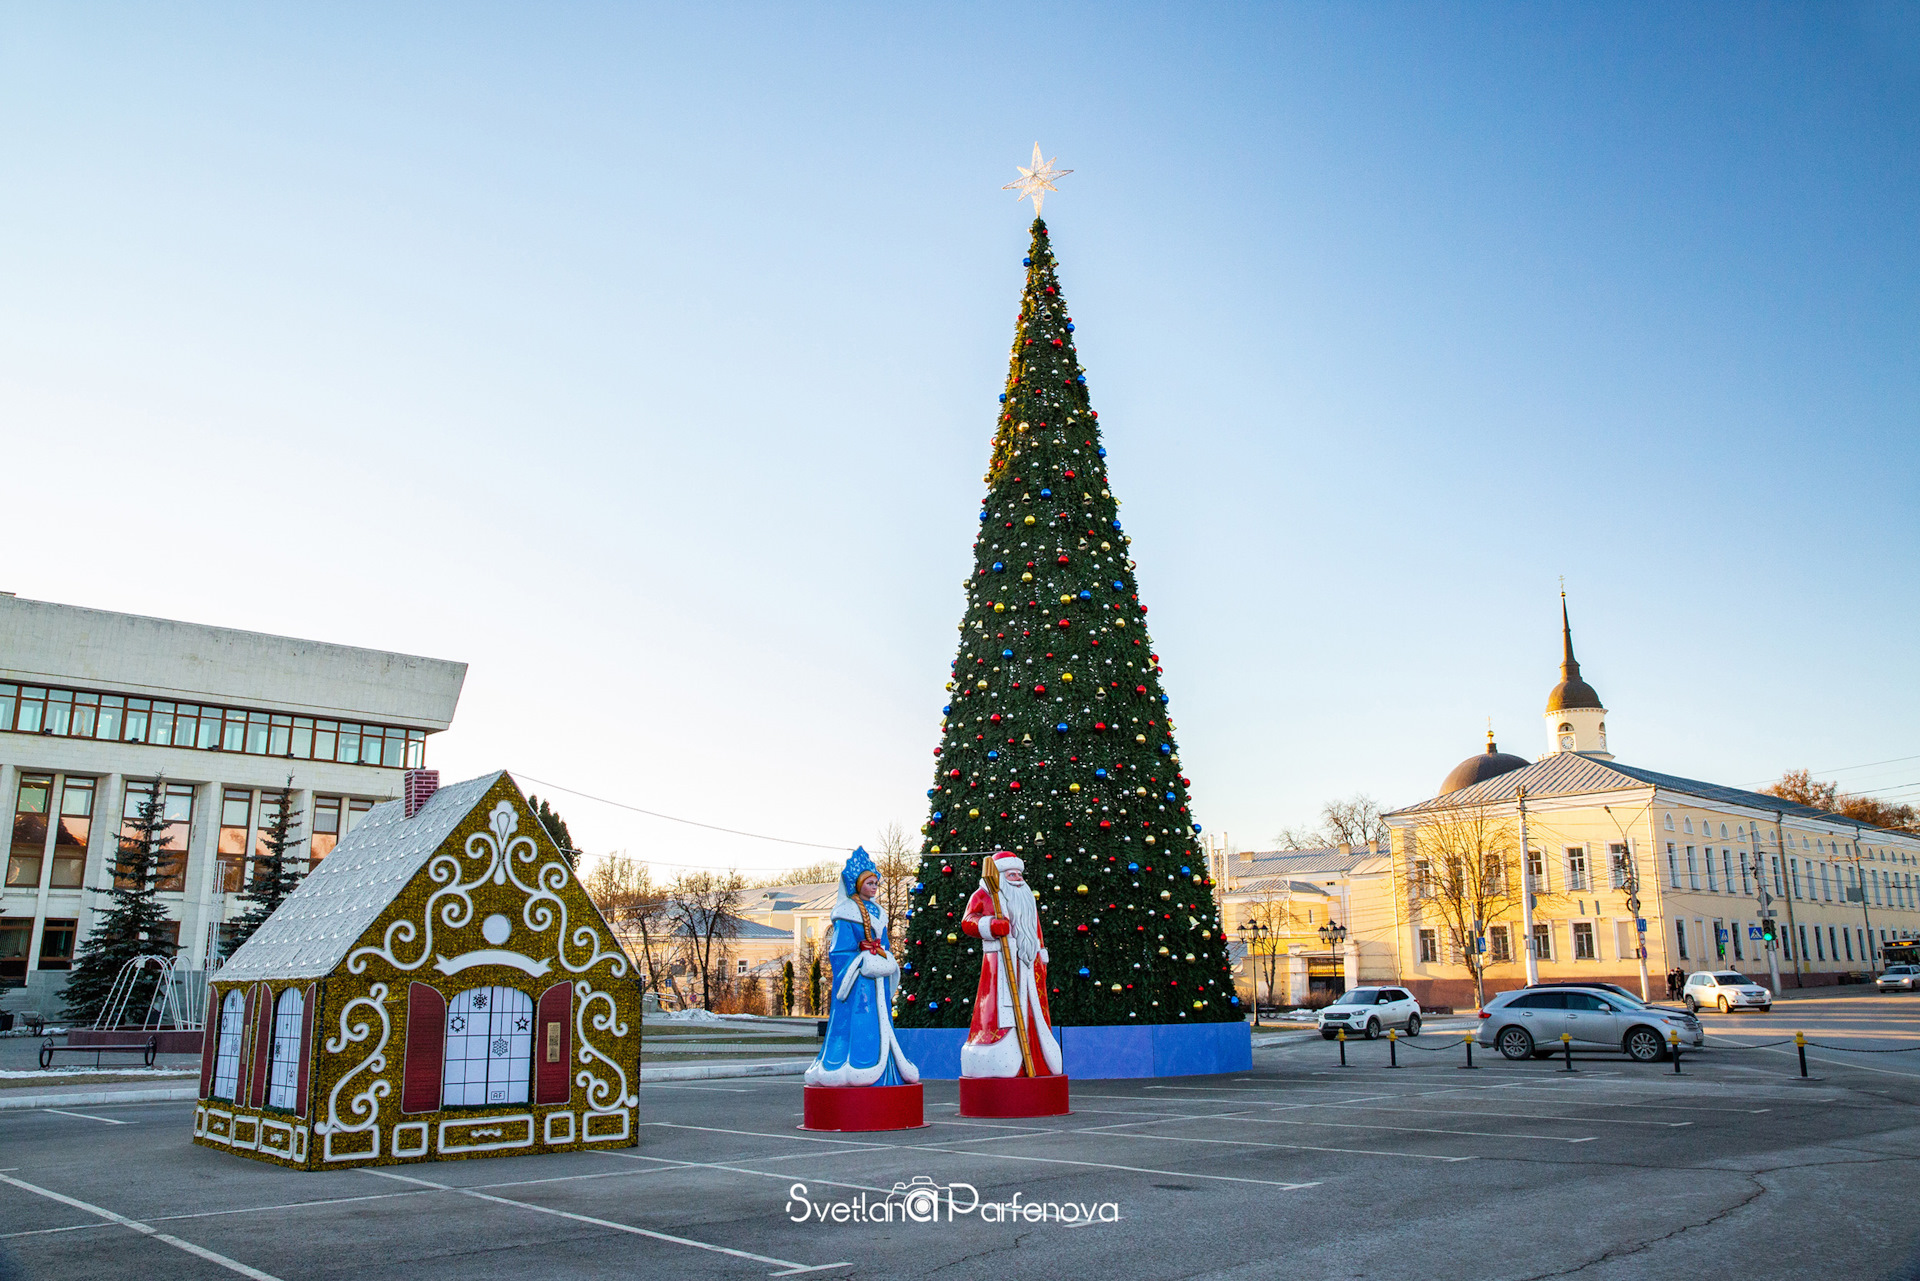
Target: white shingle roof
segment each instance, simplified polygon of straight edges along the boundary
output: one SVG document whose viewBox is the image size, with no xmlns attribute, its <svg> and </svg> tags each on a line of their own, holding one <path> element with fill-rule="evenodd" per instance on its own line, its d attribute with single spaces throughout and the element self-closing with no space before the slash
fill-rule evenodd
<svg viewBox="0 0 1920 1281">
<path fill-rule="evenodd" d="M 402 800 L 376 805 L 215 975 L 220 981 L 326 977 L 340 965 L 351 948 L 504 773 L 499 771 L 439 789 L 412 819 L 406 819 Z"/>
</svg>

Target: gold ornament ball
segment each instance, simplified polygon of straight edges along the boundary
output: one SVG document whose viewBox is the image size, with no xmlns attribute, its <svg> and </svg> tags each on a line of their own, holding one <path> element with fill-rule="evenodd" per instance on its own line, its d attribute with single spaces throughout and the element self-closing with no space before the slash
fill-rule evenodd
<svg viewBox="0 0 1920 1281">
<path fill-rule="evenodd" d="M 1036 517 L 1029 515 L 1024 518 L 1024 523 L 1029 526 L 1036 524 Z"/>
<path fill-rule="evenodd" d="M 1083 883 L 1076 886 L 1076 893 L 1085 896 L 1089 891 L 1089 887 Z"/>
<path fill-rule="evenodd" d="M 957 935 L 953 933 L 948 933 L 945 938 L 947 942 L 952 943 L 957 942 Z"/>
<path fill-rule="evenodd" d="M 1144 734 L 1136 734 L 1135 741 L 1138 744 L 1143 744 L 1146 742 L 1146 738 Z"/>
<path fill-rule="evenodd" d="M 1196 959 L 1195 954 L 1191 953 L 1187 953 L 1184 958 L 1186 962 L 1190 964 L 1194 963 Z"/>
<path fill-rule="evenodd" d="M 1196 1000 L 1193 1004 L 1193 1008 L 1197 1010 L 1204 1008 L 1204 1001 Z"/>
<path fill-rule="evenodd" d="M 1029 571 L 1023 572 L 1021 581 L 1024 583 L 1031 583 L 1033 580 L 1033 574 Z"/>
<path fill-rule="evenodd" d="M 1080 785 L 1076 782 L 1069 785 L 1069 791 L 1073 793 L 1078 793 L 1081 789 Z"/>
<path fill-rule="evenodd" d="M 1170 891 L 1166 890 L 1161 890 L 1159 897 L 1164 900 L 1170 899 L 1171 895 Z"/>
<path fill-rule="evenodd" d="M 969 809 L 968 818 L 979 818 L 979 812 L 977 808 L 973 809 Z"/>
<path fill-rule="evenodd" d="M 1073 598 L 1071 594 L 1063 593 L 1060 598 L 1061 603 L 1066 604 L 1070 604 Z"/>
<path fill-rule="evenodd" d="M 1119 992 L 1123 990 L 1122 985 L 1118 983 L 1111 984 L 1111 990 L 1115 992 Z"/>
<path fill-rule="evenodd" d="M 1156 843 L 1156 838 L 1150 834 L 1144 838 L 1146 844 L 1152 845 Z"/>
<path fill-rule="evenodd" d="M 988 688 L 988 682 L 983 679 L 977 682 L 977 688 L 984 689 Z"/>
<path fill-rule="evenodd" d="M 1165 956 L 1169 955 L 1169 949 L 1164 945 L 1158 948 L 1158 955 Z"/>
<path fill-rule="evenodd" d="M 1006 612 L 1004 603 L 996 602 L 992 611 L 997 614 Z"/>
</svg>

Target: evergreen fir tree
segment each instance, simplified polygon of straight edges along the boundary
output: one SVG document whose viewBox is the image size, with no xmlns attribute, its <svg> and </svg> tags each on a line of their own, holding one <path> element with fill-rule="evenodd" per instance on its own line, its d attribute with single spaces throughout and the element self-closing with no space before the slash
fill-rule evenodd
<svg viewBox="0 0 1920 1281">
<path fill-rule="evenodd" d="M 795 998 L 795 973 L 792 961 L 788 960 L 783 964 L 782 987 L 782 1006 L 781 1013 L 789 1017 L 793 1015 Z"/>
<path fill-rule="evenodd" d="M 165 789 L 161 780 L 154 780 L 149 789 L 117 840 L 116 855 L 109 869 L 112 881 L 105 887 L 90 887 L 90 893 L 106 895 L 110 904 L 98 916 L 73 965 L 63 996 L 67 1018 L 77 1024 L 90 1024 L 99 1016 L 125 963 L 142 955 L 171 956 L 176 949 L 162 931 L 169 917 L 157 900 L 157 872 L 166 854 L 169 824 L 165 814 Z M 138 1020 L 146 1014 L 157 976 L 150 969 L 143 972 L 127 1002 L 124 1017 Z"/>
<path fill-rule="evenodd" d="M 575 851 L 569 831 L 564 821 L 545 800 L 530 793 L 528 801 L 546 832 L 559 848 L 569 865 L 574 863 Z"/>
<path fill-rule="evenodd" d="M 1036 216 L 1026 261 L 1027 277 L 988 473 L 957 658 L 954 662 L 912 907 L 897 1020 L 902 1027 L 966 1026 L 979 976 L 978 942 L 959 930 L 966 902 L 979 883 L 982 852 L 1018 852 L 1037 896 L 1048 950 L 1050 1008 L 1059 1025 L 1099 1025 L 1237 1021 L 1242 1018 L 1205 862 L 1161 682 L 1107 469 L 1046 227 Z"/>
<path fill-rule="evenodd" d="M 250 876 L 238 895 L 246 907 L 242 915 L 233 922 L 223 945 L 223 957 L 231 956 L 273 913 L 298 886 L 309 870 L 309 860 L 297 851 L 302 839 L 297 830 L 299 820 L 293 811 L 290 776 L 287 789 L 274 807 L 274 819 L 258 834 L 261 851 L 250 858 Z"/>
</svg>

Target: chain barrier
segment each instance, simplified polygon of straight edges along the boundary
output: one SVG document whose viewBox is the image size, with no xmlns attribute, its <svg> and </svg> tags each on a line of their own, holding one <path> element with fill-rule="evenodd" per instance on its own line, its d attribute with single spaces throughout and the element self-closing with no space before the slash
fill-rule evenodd
<svg viewBox="0 0 1920 1281">
<path fill-rule="evenodd" d="M 1786 1045 L 1794 1045 L 1799 1059 L 1799 1076 L 1808 1078 L 1808 1070 L 1805 1052 L 1808 1047 L 1849 1054 L 1888 1054 L 1920 1052 L 1920 1044 L 1882 1049 L 1839 1046 L 1807 1039 L 1804 1032 L 1796 1032 L 1793 1037 L 1753 1044 L 1714 1043 L 1704 1047 L 1718 1051 L 1748 1051 L 1767 1050 Z M 1398 1068 L 1397 1051 L 1400 1045 L 1430 1053 L 1446 1053 L 1458 1048 L 1465 1048 L 1467 1069 L 1474 1067 L 1472 1053 L 1476 1037 L 1475 1028 L 1463 1031 L 1461 1041 L 1455 1044 L 1417 1044 L 1415 1036 L 1401 1038 L 1393 1028 L 1386 1033 L 1391 1068 Z M 1675 1074 L 1680 1074 L 1682 1055 L 1688 1052 L 1699 1053 L 1698 1049 L 1689 1050 L 1679 1044 L 1678 1034 L 1670 1034 L 1669 1054 Z M 1565 1055 L 1566 1071 L 1573 1071 L 1573 1045 L 1570 1037 L 1563 1035 L 1559 1049 Z M 1348 1066 L 1346 1054 L 1347 1035 L 1343 1028 L 1337 1034 L 1341 1067 Z"/>
</svg>

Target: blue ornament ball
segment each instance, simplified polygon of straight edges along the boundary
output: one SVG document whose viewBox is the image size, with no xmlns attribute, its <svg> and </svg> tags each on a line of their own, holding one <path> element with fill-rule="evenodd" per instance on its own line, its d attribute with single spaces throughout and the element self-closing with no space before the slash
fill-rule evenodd
<svg viewBox="0 0 1920 1281">
<path fill-rule="evenodd" d="M 1055 725 L 1056 731 L 1063 734 L 1069 732 L 1070 728 L 1069 724 L 1065 722 L 1060 722 Z"/>
<path fill-rule="evenodd" d="M 1023 267 L 1032 267 L 1032 259 L 1029 257 L 1023 257 L 1022 262 Z"/>
<path fill-rule="evenodd" d="M 1132 872 L 1137 872 L 1140 865 L 1136 862 L 1130 862 L 1127 866 L 1128 870 Z"/>
<path fill-rule="evenodd" d="M 999 402 L 1003 404 L 1007 402 L 1008 398 L 1007 394 L 1003 393 L 999 395 Z"/>
<path fill-rule="evenodd" d="M 1077 973 L 1082 977 L 1089 977 L 1091 972 L 1089 968 L 1083 966 L 1078 969 Z"/>
<path fill-rule="evenodd" d="M 1004 562 L 995 561 L 991 568 L 995 573 L 1004 572 L 1005 567 Z"/>
<path fill-rule="evenodd" d="M 1104 447 L 1097 447 L 1097 453 L 1099 457 L 1104 458 L 1107 456 L 1107 452 Z"/>
<path fill-rule="evenodd" d="M 1003 649 L 1001 657 L 1005 658 L 1011 658 L 1014 656 L 1014 652 L 1010 649 Z"/>
<path fill-rule="evenodd" d="M 1124 592 L 1125 588 L 1122 580 L 1114 580 L 1111 585 L 1113 591 L 1118 592 Z"/>
<path fill-rule="evenodd" d="M 1085 601 L 1090 601 L 1092 597 L 1091 591 L 1083 590 L 1078 593 L 1078 599 Z"/>
<path fill-rule="evenodd" d="M 1066 330 L 1070 333 L 1075 331 L 1075 325 L 1069 322 L 1066 326 Z"/>
<path fill-rule="evenodd" d="M 1117 518 L 1111 522 L 1111 527 L 1117 532 L 1121 530 L 1121 523 Z"/>
<path fill-rule="evenodd" d="M 1108 777 L 1108 771 L 1104 768 L 1097 768 L 1095 771 L 1095 777 L 1104 779 Z"/>
<path fill-rule="evenodd" d="M 1172 750 L 1170 745 L 1163 743 L 1158 746 L 1158 753 L 1164 756 L 1170 755 Z"/>
<path fill-rule="evenodd" d="M 1052 495 L 1050 488 L 1043 488 L 1040 492 L 1040 496 L 1044 498 L 1050 498 Z"/>
<path fill-rule="evenodd" d="M 1000 755 L 997 750 L 989 750 L 987 754 L 987 759 L 990 761 L 997 761 Z"/>
</svg>

